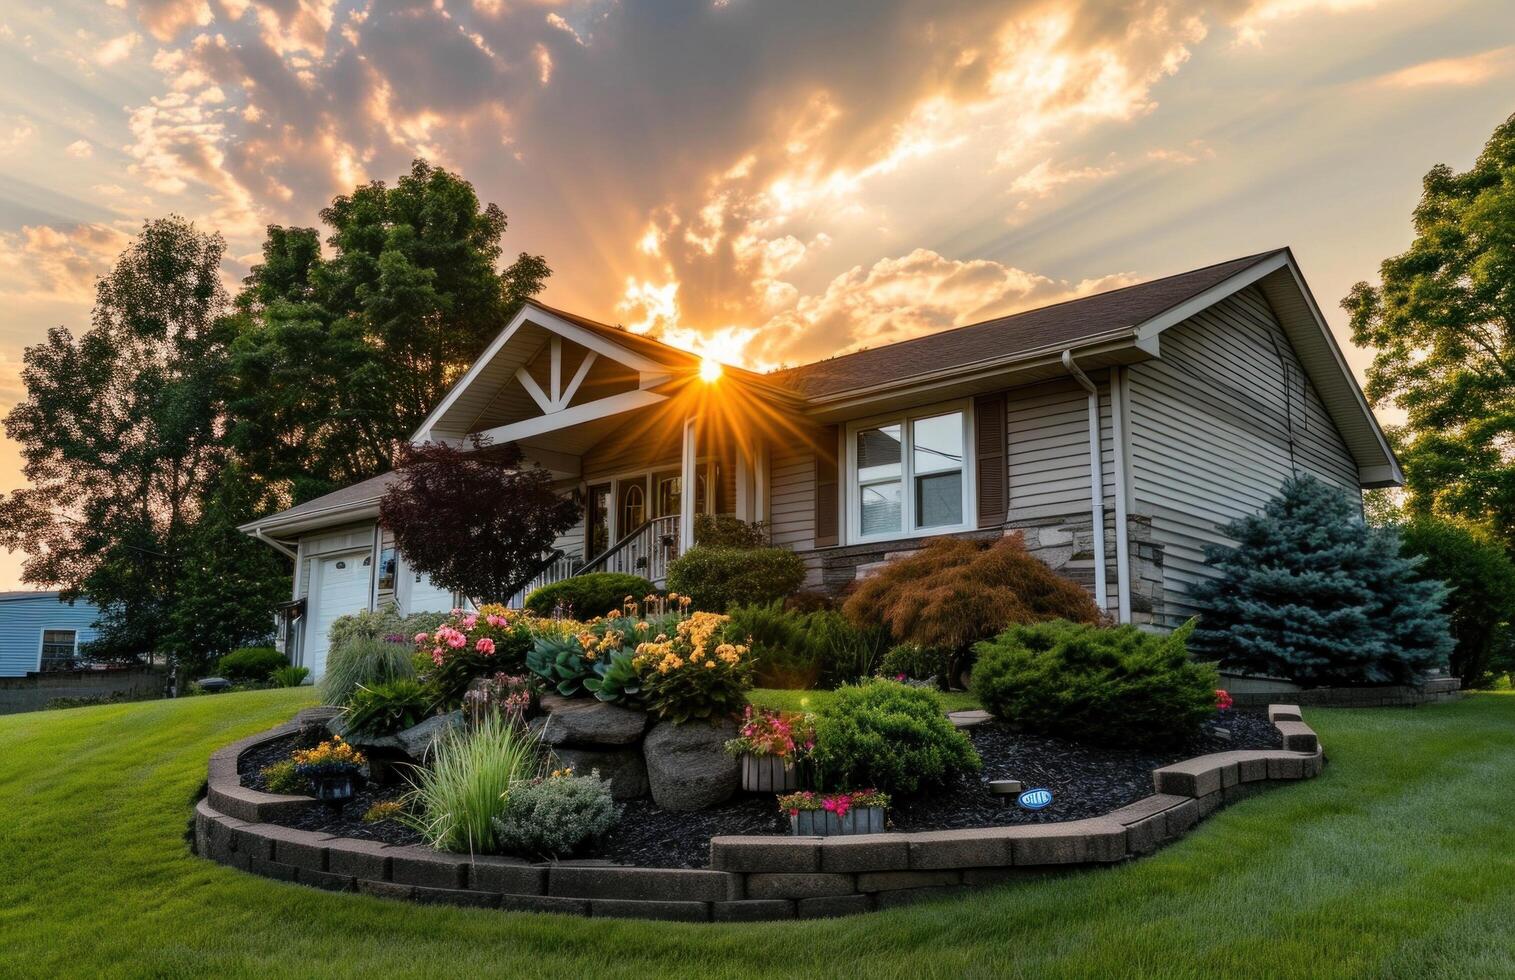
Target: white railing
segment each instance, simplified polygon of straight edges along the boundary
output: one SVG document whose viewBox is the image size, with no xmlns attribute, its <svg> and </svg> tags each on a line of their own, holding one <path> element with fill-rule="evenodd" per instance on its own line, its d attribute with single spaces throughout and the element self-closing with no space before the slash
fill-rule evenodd
<svg viewBox="0 0 1515 980">
<path fill-rule="evenodd" d="M 535 590 L 543 586 L 552 584 L 569 578 L 576 574 L 582 559 L 577 555 L 561 554 L 545 567 L 511 598 L 506 606 L 517 609 L 523 608 L 526 597 Z"/>
<path fill-rule="evenodd" d="M 662 585 L 666 579 L 668 563 L 679 554 L 680 520 L 678 514 L 651 519 L 624 537 L 602 555 L 585 564 L 578 574 L 601 571 L 634 574 L 648 579 L 656 585 Z"/>
</svg>

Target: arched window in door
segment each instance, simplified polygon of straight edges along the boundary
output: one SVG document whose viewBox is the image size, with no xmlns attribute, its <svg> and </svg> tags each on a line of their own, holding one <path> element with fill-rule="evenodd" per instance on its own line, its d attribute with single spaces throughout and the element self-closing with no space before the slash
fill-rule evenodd
<svg viewBox="0 0 1515 980">
<path fill-rule="evenodd" d="M 623 513 L 620 533 L 625 534 L 638 527 L 646 521 L 646 512 L 644 492 L 641 484 L 634 484 L 625 488 L 622 499 Z"/>
</svg>

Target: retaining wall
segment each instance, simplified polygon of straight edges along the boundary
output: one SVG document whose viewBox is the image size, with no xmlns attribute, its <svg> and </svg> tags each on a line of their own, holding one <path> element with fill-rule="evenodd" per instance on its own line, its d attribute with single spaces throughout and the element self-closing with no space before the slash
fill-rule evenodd
<svg viewBox="0 0 1515 980">
<path fill-rule="evenodd" d="M 163 697 L 168 677 L 163 670 L 144 666 L 105 670 L 79 670 L 34 672 L 21 677 L 0 678 L 0 714 L 18 713 L 43 709 L 49 701 L 59 698 L 103 697 L 118 693 L 126 700 L 139 700 Z"/>
<path fill-rule="evenodd" d="M 1283 737 L 1283 750 L 1232 751 L 1195 758 L 1153 771 L 1154 794 L 1104 816 L 1063 823 L 842 837 L 737 836 L 712 838 L 709 870 L 627 867 L 596 860 L 535 863 L 506 857 L 457 855 L 415 846 L 395 846 L 292 829 L 272 823 L 294 810 L 319 804 L 307 797 L 270 795 L 240 786 L 237 757 L 252 746 L 296 731 L 302 723 L 327 717 L 320 708 L 300 713 L 292 722 L 218 750 L 211 758 L 207 796 L 195 806 L 195 850 L 214 861 L 264 876 L 334 890 L 353 890 L 383 897 L 511 910 L 692 921 L 750 921 L 844 915 L 891 907 L 924 898 L 1074 867 L 1113 864 L 1150 853 L 1182 835 L 1214 810 L 1274 783 L 1316 777 L 1323 769 L 1324 755 L 1315 733 L 1303 722 L 1297 705 L 1273 705 L 1268 713 Z"/>
</svg>

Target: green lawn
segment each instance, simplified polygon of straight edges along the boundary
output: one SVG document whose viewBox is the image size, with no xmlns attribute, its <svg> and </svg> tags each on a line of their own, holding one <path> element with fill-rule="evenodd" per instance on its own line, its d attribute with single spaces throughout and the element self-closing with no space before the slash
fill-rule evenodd
<svg viewBox="0 0 1515 980">
<path fill-rule="evenodd" d="M 191 804 L 211 749 L 286 718 L 311 699 L 309 688 L 0 716 L 0 976 L 499 976 L 601 978 L 632 975 L 842 977 L 1031 975 L 1041 977 L 1186 976 L 1515 976 L 1515 859 L 1510 818 L 1515 769 L 1515 695 L 1484 695 L 1438 708 L 1310 712 L 1332 759 L 1326 775 L 1312 782 L 1274 790 L 1217 814 L 1178 845 L 1123 867 L 1034 881 L 897 911 L 834 921 L 723 927 L 573 919 L 411 905 L 279 884 L 192 858 L 184 837 Z"/>
</svg>

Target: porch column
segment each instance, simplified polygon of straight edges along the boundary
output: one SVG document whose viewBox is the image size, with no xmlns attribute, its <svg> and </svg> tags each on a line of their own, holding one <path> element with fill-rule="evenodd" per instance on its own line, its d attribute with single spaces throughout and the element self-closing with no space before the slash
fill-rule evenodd
<svg viewBox="0 0 1515 980">
<path fill-rule="evenodd" d="M 694 546 L 694 525 L 697 484 L 697 460 L 696 419 L 690 418 L 685 421 L 683 431 L 680 506 L 680 554 Z"/>
<path fill-rule="evenodd" d="M 770 492 L 769 479 L 770 467 L 769 446 L 765 440 L 759 438 L 754 441 L 754 459 L 753 474 L 754 492 L 753 496 L 754 506 L 754 514 L 753 519 L 757 522 L 769 522 L 770 500 Z"/>
</svg>

